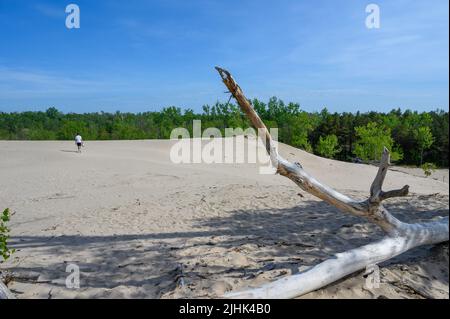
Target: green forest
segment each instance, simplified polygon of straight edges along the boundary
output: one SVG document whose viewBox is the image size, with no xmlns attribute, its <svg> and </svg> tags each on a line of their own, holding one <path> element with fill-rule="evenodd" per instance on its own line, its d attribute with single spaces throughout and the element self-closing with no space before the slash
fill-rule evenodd
<svg viewBox="0 0 450 319">
<path fill-rule="evenodd" d="M 392 159 L 396 164 L 433 167 L 448 167 L 449 129 L 448 112 L 441 110 L 423 112 L 395 109 L 387 113 L 374 112 L 360 113 L 331 113 L 325 108 L 320 112 L 304 112 L 297 103 L 286 103 L 274 97 L 266 103 L 256 99 L 251 101 L 255 109 L 269 128 L 278 128 L 278 140 L 321 156 L 347 161 L 357 161 L 369 162 L 379 159 L 384 145 L 391 151 Z M 128 113 L 87 113 L 83 114 L 63 113 L 52 107 L 43 112 L 0 113 L 0 140 L 72 140 L 78 131 L 85 140 L 164 139 L 169 139 L 172 129 L 179 127 L 187 128 L 192 135 L 193 120 L 202 120 L 202 128 L 215 127 L 221 130 L 224 135 L 224 128 L 248 128 L 250 124 L 237 106 L 231 103 L 217 103 L 213 105 L 204 105 L 202 113 L 196 113 L 191 109 L 183 109 L 176 107 L 167 107 L 158 112 Z"/>
</svg>

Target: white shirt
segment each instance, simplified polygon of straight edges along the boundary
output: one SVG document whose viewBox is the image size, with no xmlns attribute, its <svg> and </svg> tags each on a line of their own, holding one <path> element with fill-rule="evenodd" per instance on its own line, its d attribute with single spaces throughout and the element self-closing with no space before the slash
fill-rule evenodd
<svg viewBox="0 0 450 319">
<path fill-rule="evenodd" d="M 79 135 L 78 134 L 75 138 L 75 142 L 78 143 L 82 143 L 82 137 Z"/>
</svg>

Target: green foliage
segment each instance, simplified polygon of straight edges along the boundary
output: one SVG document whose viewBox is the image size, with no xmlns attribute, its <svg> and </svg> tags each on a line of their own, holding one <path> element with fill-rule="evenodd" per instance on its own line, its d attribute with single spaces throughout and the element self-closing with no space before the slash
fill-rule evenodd
<svg viewBox="0 0 450 319">
<path fill-rule="evenodd" d="M 420 154 L 420 165 L 422 165 L 423 159 L 423 154 L 425 150 L 429 149 L 432 145 L 434 141 L 434 139 L 430 128 L 425 126 L 421 126 L 414 131 L 414 135 Z"/>
<path fill-rule="evenodd" d="M 10 249 L 8 246 L 8 241 L 10 237 L 9 233 L 11 231 L 10 230 L 7 226 L 8 221 L 9 223 L 10 217 L 9 209 L 5 209 L 0 216 L 0 256 L 2 257 L 3 261 L 6 261 L 15 251 L 15 249 Z M 0 262 L 2 262 L 1 259 Z"/>
<path fill-rule="evenodd" d="M 77 132 L 81 132 L 86 131 L 86 125 L 85 123 L 74 120 L 63 120 L 61 124 L 62 124 L 60 129 L 59 132 L 59 138 L 63 140 L 71 140 L 75 136 Z"/>
<path fill-rule="evenodd" d="M 437 169 L 436 165 L 432 163 L 427 163 L 429 162 L 425 163 L 420 167 L 423 169 L 424 173 L 427 177 L 431 176 L 432 172 Z"/>
<path fill-rule="evenodd" d="M 369 122 L 366 126 L 360 126 L 355 128 L 357 140 L 354 151 L 355 155 L 365 161 L 375 160 L 380 161 L 384 146 L 391 151 L 391 157 L 392 161 L 396 161 L 402 158 L 402 153 L 393 149 L 394 141 L 392 138 L 390 129 L 373 122 Z"/>
<path fill-rule="evenodd" d="M 309 113 L 302 110 L 298 103 L 285 103 L 273 96 L 267 103 L 254 99 L 252 104 L 268 128 L 278 128 L 278 141 L 310 151 L 314 144 L 316 153 L 348 162 L 356 155 L 369 160 L 378 158 L 384 143 L 392 152 L 392 158 L 400 164 L 417 165 L 423 162 L 433 163 L 440 167 L 448 167 L 449 149 L 449 119 L 447 111 L 436 111 L 419 113 L 414 111 L 395 109 L 388 113 L 369 112 L 365 113 L 331 113 L 325 108 L 320 112 Z M 129 113 L 109 113 L 65 114 L 52 107 L 44 112 L 0 113 L 0 139 L 7 140 L 72 140 L 78 130 L 85 140 L 138 139 L 168 139 L 173 128 L 184 127 L 192 134 L 192 120 L 201 120 L 203 129 L 216 126 L 223 134 L 226 127 L 247 129 L 251 124 L 236 104 L 218 102 L 213 105 L 204 105 L 202 113 L 197 113 L 190 109 L 182 109 L 174 106 L 168 107 L 159 112 Z M 331 144 L 336 144 L 332 156 L 327 148 L 331 142 L 326 136 L 337 136 L 337 145 L 334 138 Z"/>
<path fill-rule="evenodd" d="M 318 143 L 316 146 L 316 152 L 321 155 L 328 158 L 334 158 L 335 154 L 340 152 L 341 150 L 339 146 L 338 145 L 338 139 L 336 135 L 332 134 L 331 135 L 327 135 L 324 139 L 321 135 Z"/>
</svg>

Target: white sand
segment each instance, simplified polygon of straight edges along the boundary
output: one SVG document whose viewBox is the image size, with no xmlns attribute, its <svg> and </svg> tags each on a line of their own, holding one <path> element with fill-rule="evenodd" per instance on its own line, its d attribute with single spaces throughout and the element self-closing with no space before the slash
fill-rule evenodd
<svg viewBox="0 0 450 319">
<path fill-rule="evenodd" d="M 75 153 L 73 142 L 14 142 L 0 141 L 0 209 L 9 207 L 14 214 L 11 221 L 12 243 L 18 250 L 11 259 L 0 267 L 14 273 L 14 279 L 8 286 L 20 298 L 148 298 L 215 297 L 228 290 L 265 282 L 284 275 L 297 272 L 299 268 L 315 264 L 335 253 L 367 243 L 383 235 L 376 228 L 363 220 L 346 215 L 305 193 L 285 177 L 259 174 L 256 164 L 173 164 L 168 157 L 172 141 L 106 141 L 88 142 L 82 154 Z M 448 244 L 419 248 L 381 266 L 381 287 L 367 289 L 361 272 L 338 283 L 304 296 L 308 298 L 448 298 Z M 406 198 L 390 200 L 387 204 L 396 215 L 409 222 L 448 215 L 448 170 L 438 176 L 447 176 L 446 182 L 417 176 L 417 172 L 403 170 L 388 172 L 385 189 L 397 188 L 409 183 L 412 195 Z M 298 161 L 316 178 L 345 193 L 360 198 L 366 197 L 377 168 L 369 165 L 345 163 L 321 158 L 282 144 L 280 152 L 289 159 Z M 79 265 L 81 273 L 80 289 L 69 289 L 65 287 L 66 266 L 71 263 Z"/>
</svg>

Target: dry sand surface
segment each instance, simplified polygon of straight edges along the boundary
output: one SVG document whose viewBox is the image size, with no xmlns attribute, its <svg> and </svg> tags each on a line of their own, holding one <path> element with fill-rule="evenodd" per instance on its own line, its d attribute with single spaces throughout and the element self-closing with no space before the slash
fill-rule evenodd
<svg viewBox="0 0 450 319">
<path fill-rule="evenodd" d="M 336 253 L 362 245 L 381 237 L 382 233 L 374 226 L 361 219 L 346 215 L 304 192 L 285 177 L 259 174 L 257 164 L 175 164 L 170 161 L 169 152 L 173 141 L 105 141 L 87 142 L 82 154 L 75 153 L 73 142 L 0 142 L 0 208 L 9 207 L 14 214 L 10 225 L 12 229 L 12 245 L 18 250 L 11 259 L 0 267 L 13 273 L 9 288 L 20 298 L 146 298 L 217 297 L 226 291 L 260 284 L 298 271 L 305 267 L 316 264 Z M 381 283 L 379 288 L 367 289 L 362 272 L 301 298 L 448 298 L 448 243 L 430 247 L 418 248 L 381 265 Z M 448 170 L 437 172 L 447 179 L 423 178 L 413 169 L 390 170 L 385 185 L 386 189 L 410 185 L 411 195 L 406 198 L 388 200 L 386 204 L 396 216 L 406 221 L 428 220 L 449 214 Z M 340 191 L 357 198 L 366 197 L 377 167 L 341 162 L 321 158 L 282 144 L 281 153 L 290 160 L 298 161 L 317 178 Z M 77 264 L 80 270 L 80 289 L 68 289 L 65 284 L 67 264 Z"/>
</svg>

